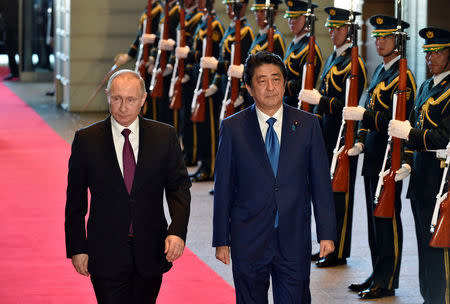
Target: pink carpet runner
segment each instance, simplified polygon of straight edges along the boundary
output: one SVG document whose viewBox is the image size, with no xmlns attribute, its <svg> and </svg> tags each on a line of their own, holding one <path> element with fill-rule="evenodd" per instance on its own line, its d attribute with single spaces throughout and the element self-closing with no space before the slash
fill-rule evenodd
<svg viewBox="0 0 450 304">
<path fill-rule="evenodd" d="M 65 191 L 67 183 L 67 163 L 71 147 L 56 133 L 26 104 L 0 81 L 0 226 L 1 230 L 0 245 L 0 303 L 5 304 L 25 303 L 29 304 L 42 303 L 85 304 L 96 303 L 90 280 L 76 273 L 70 261 L 65 258 L 64 231 L 64 217 Z M 165 275 L 158 303 L 209 303 L 234 303 L 234 289 L 187 248 L 182 258 L 176 262 L 173 269 Z"/>
</svg>

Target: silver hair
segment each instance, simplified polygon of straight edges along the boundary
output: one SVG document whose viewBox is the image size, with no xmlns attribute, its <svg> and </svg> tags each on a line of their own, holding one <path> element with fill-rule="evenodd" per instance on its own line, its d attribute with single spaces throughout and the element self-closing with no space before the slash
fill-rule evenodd
<svg viewBox="0 0 450 304">
<path fill-rule="evenodd" d="M 140 75 L 140 74 L 132 70 L 128 69 L 122 69 L 117 71 L 109 78 L 106 89 L 106 92 L 109 96 L 111 85 L 114 79 L 124 74 L 129 74 L 130 77 L 138 79 L 140 81 L 140 85 L 142 93 L 143 96 L 146 92 L 145 83 L 143 79 Z"/>
</svg>

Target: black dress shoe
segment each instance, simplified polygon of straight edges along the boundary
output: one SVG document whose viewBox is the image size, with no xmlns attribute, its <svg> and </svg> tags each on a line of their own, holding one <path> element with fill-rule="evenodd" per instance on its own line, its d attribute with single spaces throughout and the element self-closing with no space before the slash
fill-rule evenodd
<svg viewBox="0 0 450 304">
<path fill-rule="evenodd" d="M 210 176 L 210 174 L 208 172 L 201 170 L 193 176 L 191 177 L 191 181 L 193 182 L 197 182 L 214 181 L 213 176 Z"/>
<path fill-rule="evenodd" d="M 317 267 L 332 267 L 340 265 L 344 265 L 348 262 L 346 262 L 346 258 L 337 258 L 336 254 L 332 253 L 322 258 L 318 261 L 315 263 Z"/>
<path fill-rule="evenodd" d="M 318 252 L 316 253 L 311 255 L 311 261 L 315 262 L 316 261 L 320 260 L 320 252 Z"/>
<path fill-rule="evenodd" d="M 18 75 L 10 74 L 6 76 L 2 79 L 6 81 L 8 80 L 11 80 L 15 78 L 18 78 Z"/>
<path fill-rule="evenodd" d="M 358 295 L 363 299 L 374 299 L 392 296 L 396 295 L 395 294 L 395 290 L 391 290 L 382 288 L 376 285 L 374 285 L 369 288 L 360 292 L 359 293 Z"/>
<path fill-rule="evenodd" d="M 214 189 L 211 189 L 209 192 L 210 195 L 214 195 Z"/>
<path fill-rule="evenodd" d="M 356 283 L 349 285 L 348 288 L 352 291 L 356 292 L 360 292 L 364 290 L 369 288 L 372 284 L 372 280 L 371 279 L 367 279 L 366 281 L 360 284 Z"/>
</svg>

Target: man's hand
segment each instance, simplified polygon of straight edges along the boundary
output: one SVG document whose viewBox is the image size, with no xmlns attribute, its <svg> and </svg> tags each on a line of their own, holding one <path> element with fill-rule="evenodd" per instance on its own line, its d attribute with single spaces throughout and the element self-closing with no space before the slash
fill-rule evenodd
<svg viewBox="0 0 450 304">
<path fill-rule="evenodd" d="M 409 176 L 411 172 L 411 166 L 405 163 L 406 164 L 402 164 L 402 166 L 396 172 L 394 180 L 397 182 L 398 181 L 400 181 L 404 179 L 408 176 Z"/>
<path fill-rule="evenodd" d="M 319 92 L 318 90 L 314 89 L 310 90 L 302 89 L 299 94 L 298 99 L 302 101 L 312 105 L 318 105 L 322 96 Z"/>
<path fill-rule="evenodd" d="M 218 91 L 218 87 L 214 84 L 211 84 L 205 92 L 205 97 L 209 97 L 213 95 Z"/>
<path fill-rule="evenodd" d="M 143 34 L 141 38 L 140 39 L 143 44 L 153 44 L 155 42 L 156 36 L 155 34 Z"/>
<path fill-rule="evenodd" d="M 216 247 L 216 259 L 217 259 L 223 262 L 224 264 L 229 265 L 230 263 L 230 247 L 228 246 L 218 246 L 220 247 Z"/>
<path fill-rule="evenodd" d="M 321 240 L 320 243 L 320 251 L 319 255 L 321 259 L 322 258 L 333 252 L 335 249 L 334 242 L 330 240 Z"/>
<path fill-rule="evenodd" d="M 388 130 L 388 134 L 393 137 L 404 139 L 408 140 L 409 136 L 409 134 L 412 128 L 410 123 L 408 120 L 404 121 L 395 120 L 391 120 L 389 123 Z"/>
<path fill-rule="evenodd" d="M 175 50 L 175 54 L 176 58 L 180 59 L 184 59 L 187 58 L 190 50 L 191 49 L 187 46 L 183 47 L 176 47 Z"/>
<path fill-rule="evenodd" d="M 244 65 L 242 64 L 240 65 L 230 65 L 228 70 L 227 75 L 230 77 L 237 78 L 241 79 L 243 76 L 244 69 Z"/>
<path fill-rule="evenodd" d="M 115 58 L 115 63 L 117 66 L 121 66 L 125 64 L 132 59 L 131 58 L 128 54 L 118 54 Z"/>
<path fill-rule="evenodd" d="M 359 121 L 363 119 L 364 112 L 367 110 L 363 107 L 359 106 L 356 107 L 344 107 L 343 110 L 343 118 L 346 120 L 350 120 Z"/>
<path fill-rule="evenodd" d="M 356 142 L 353 147 L 348 150 L 348 155 L 351 156 L 356 156 L 362 153 L 364 145 L 362 143 Z"/>
<path fill-rule="evenodd" d="M 165 244 L 165 249 L 164 253 L 166 254 L 166 258 L 168 262 L 172 262 L 179 258 L 183 254 L 184 248 L 185 245 L 183 240 L 179 237 L 174 235 L 169 235 L 166 237 Z"/>
<path fill-rule="evenodd" d="M 166 40 L 162 39 L 161 39 L 158 44 L 158 48 L 163 51 L 172 51 L 176 43 L 173 39 L 170 38 Z"/>
<path fill-rule="evenodd" d="M 214 57 L 202 57 L 200 60 L 200 67 L 203 69 L 217 69 L 218 64 L 218 60 Z"/>
<path fill-rule="evenodd" d="M 76 254 L 71 257 L 72 261 L 72 263 L 77 272 L 85 276 L 89 276 L 88 267 L 88 254 Z"/>
</svg>

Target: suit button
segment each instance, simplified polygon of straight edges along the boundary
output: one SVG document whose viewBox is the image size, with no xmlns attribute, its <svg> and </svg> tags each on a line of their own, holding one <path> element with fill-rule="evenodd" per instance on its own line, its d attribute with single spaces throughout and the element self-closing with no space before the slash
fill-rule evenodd
<svg viewBox="0 0 450 304">
<path fill-rule="evenodd" d="M 273 210 L 273 214 L 276 215 L 277 211 L 278 210 Z"/>
<path fill-rule="evenodd" d="M 132 205 L 136 203 L 137 202 L 133 199 L 132 198 L 129 202 L 130 205 Z"/>
<path fill-rule="evenodd" d="M 279 191 L 279 187 L 277 186 L 275 186 L 274 189 L 275 191 Z"/>
</svg>

